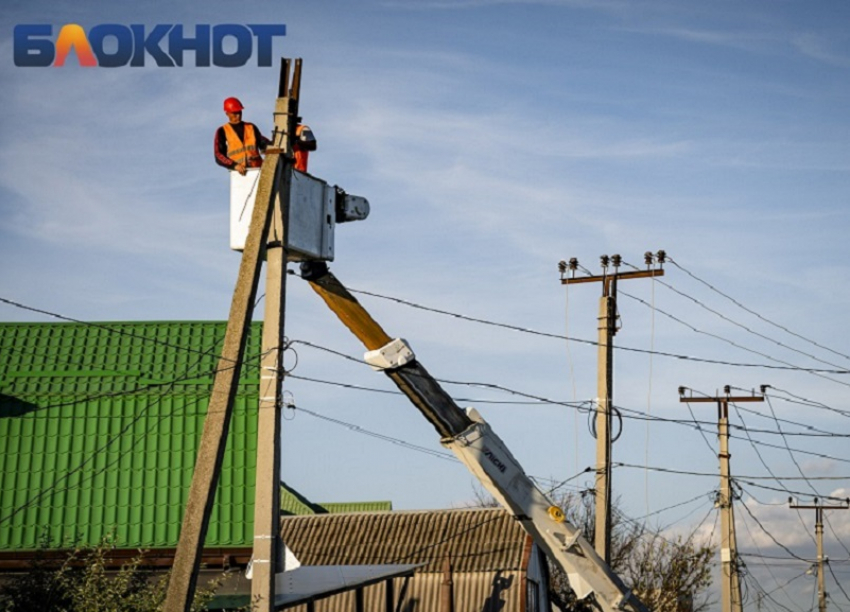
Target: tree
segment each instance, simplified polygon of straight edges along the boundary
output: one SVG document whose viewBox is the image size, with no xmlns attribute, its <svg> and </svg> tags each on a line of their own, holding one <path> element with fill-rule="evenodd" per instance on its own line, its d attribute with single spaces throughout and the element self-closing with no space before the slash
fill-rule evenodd
<svg viewBox="0 0 850 612">
<path fill-rule="evenodd" d="M 611 543 L 612 556 L 611 567 L 648 608 L 656 612 L 704 612 L 710 606 L 707 591 L 712 581 L 711 566 L 715 551 L 713 547 L 696 542 L 693 534 L 685 538 L 679 536 L 672 540 L 645 524 L 627 519 L 618 509 L 619 501 L 613 503 Z M 552 500 L 564 510 L 567 520 L 581 530 L 587 540 L 593 543 L 595 535 L 594 496 L 589 491 L 581 494 L 567 493 L 558 496 Z M 550 561 L 550 600 L 563 612 L 596 612 L 590 603 L 578 601 L 563 571 Z M 495 507 L 500 505 L 484 491 L 475 490 L 476 505 Z"/>
<path fill-rule="evenodd" d="M 43 612 L 47 610 L 58 612 L 158 612 L 165 598 L 168 575 L 143 571 L 140 566 L 142 559 L 141 553 L 116 571 L 107 571 L 107 554 L 113 547 L 105 542 L 93 548 L 77 548 L 69 552 L 65 558 L 58 560 L 47 559 L 41 550 L 32 563 L 30 571 L 7 579 L 0 590 L 0 611 L 5 612 Z M 205 610 L 222 578 L 211 582 L 197 592 L 192 607 L 193 612 Z"/>
<path fill-rule="evenodd" d="M 711 565 L 715 552 L 713 547 L 696 542 L 693 534 L 685 538 L 678 536 L 672 540 L 643 523 L 628 519 L 618 510 L 619 500 L 613 504 L 611 526 L 611 568 L 633 591 L 649 609 L 655 612 L 703 612 L 710 606 L 707 591 L 712 582 Z M 593 543 L 595 536 L 594 496 L 588 491 L 581 494 L 565 493 L 553 500 L 563 509 L 569 521 L 581 530 L 586 539 Z M 588 605 L 577 601 L 562 571 L 550 563 L 550 575 L 552 579 L 552 601 L 564 612 L 585 612 L 593 609 Z"/>
</svg>

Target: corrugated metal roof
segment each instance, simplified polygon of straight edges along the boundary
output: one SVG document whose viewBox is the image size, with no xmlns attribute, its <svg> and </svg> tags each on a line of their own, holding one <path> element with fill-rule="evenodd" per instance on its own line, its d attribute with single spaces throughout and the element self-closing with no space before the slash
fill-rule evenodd
<svg viewBox="0 0 850 612">
<path fill-rule="evenodd" d="M 223 322 L 173 322 L 111 323 L 6 323 L 0 324 L 0 472 L 3 484 L 0 496 L 0 550 L 36 549 L 47 537 L 52 547 L 94 543 L 110 535 L 119 547 L 163 547 L 176 545 L 219 350 L 227 324 Z M 233 417 L 216 501 L 206 541 L 209 546 L 243 546 L 252 542 L 254 477 L 256 458 L 257 369 L 250 360 L 261 353 L 261 323 L 252 327 Z"/>
<path fill-rule="evenodd" d="M 518 569 L 522 567 L 523 548 L 528 536 L 516 521 L 503 509 L 466 509 L 460 510 L 315 515 L 309 516 L 286 517 L 282 519 L 282 538 L 303 565 L 340 565 L 406 563 L 427 563 L 424 572 L 439 572 L 444 558 L 450 556 L 455 572 L 476 572 Z"/>
</svg>

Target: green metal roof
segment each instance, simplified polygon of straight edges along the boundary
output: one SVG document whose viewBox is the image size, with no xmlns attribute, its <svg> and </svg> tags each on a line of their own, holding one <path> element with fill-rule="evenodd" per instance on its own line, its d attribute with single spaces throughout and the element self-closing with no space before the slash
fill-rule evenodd
<svg viewBox="0 0 850 612">
<path fill-rule="evenodd" d="M 281 514 L 285 516 L 294 516 L 320 514 L 334 514 L 368 512 L 387 512 L 392 511 L 392 501 L 343 502 L 331 502 L 315 503 L 310 501 L 284 482 L 281 482 L 280 493 L 280 506 Z"/>
<path fill-rule="evenodd" d="M 63 547 L 73 543 L 93 544 L 110 535 L 118 547 L 170 547 L 176 545 L 225 326 L 225 322 L 173 322 L 111 323 L 0 323 L 0 531 L 0 551 L 35 549 L 47 538 L 51 547 Z M 231 425 L 219 487 L 206 541 L 207 546 L 249 546 L 252 542 L 257 430 L 257 367 L 261 344 L 261 323 L 252 326 Z"/>
</svg>

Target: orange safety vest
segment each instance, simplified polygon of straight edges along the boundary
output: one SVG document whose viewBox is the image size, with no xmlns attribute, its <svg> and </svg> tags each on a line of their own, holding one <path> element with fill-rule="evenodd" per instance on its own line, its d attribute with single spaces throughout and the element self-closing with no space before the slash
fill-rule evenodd
<svg viewBox="0 0 850 612">
<path fill-rule="evenodd" d="M 245 163 L 247 167 L 262 167 L 262 158 L 259 153 L 254 130 L 253 125 L 246 123 L 244 125 L 244 143 L 239 138 L 230 122 L 223 125 L 226 136 L 228 150 L 226 156 L 236 163 Z"/>
</svg>

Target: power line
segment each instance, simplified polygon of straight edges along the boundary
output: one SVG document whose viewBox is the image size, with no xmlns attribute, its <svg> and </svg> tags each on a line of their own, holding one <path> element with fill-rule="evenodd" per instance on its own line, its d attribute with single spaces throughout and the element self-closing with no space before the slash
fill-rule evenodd
<svg viewBox="0 0 850 612">
<path fill-rule="evenodd" d="M 113 436 L 95 450 L 75 467 L 66 472 L 52 483 L 31 496 L 22 504 L 17 507 L 8 514 L 0 518 L 0 524 L 3 524 L 15 517 L 20 512 L 32 506 L 49 493 L 56 490 L 63 482 L 69 481 L 72 476 L 77 473 L 118 440 L 148 413 L 151 408 L 161 402 L 166 396 L 164 391 L 154 402 L 145 406 L 132 420 Z M 102 472 L 116 461 L 120 460 L 120 455 L 113 461 L 91 476 Z M 195 363 L 188 366 L 186 374 L 201 361 L 200 357 Z M 147 431 L 157 425 L 166 416 L 161 416 Z M 207 351 L 201 353 L 204 358 L 214 347 L 210 347 Z M 69 490 L 70 486 L 63 490 Z"/>
<path fill-rule="evenodd" d="M 747 307 L 737 300 L 718 289 L 706 281 L 698 277 L 678 263 L 668 254 L 666 259 L 672 264 L 689 276 L 707 287 L 711 290 L 725 298 L 743 310 L 755 316 L 761 320 L 785 332 L 817 347 L 849 360 L 850 356 L 825 346 L 795 332 L 784 326 L 773 321 L 753 310 Z"/>
<path fill-rule="evenodd" d="M 452 312 L 423 305 L 411 301 L 367 291 L 348 288 L 351 293 L 356 293 L 390 301 L 413 308 L 481 324 L 553 339 L 564 340 L 595 346 L 600 344 L 596 341 L 588 340 L 535 330 L 510 324 L 502 323 Z M 617 345 L 614 350 L 656 355 L 681 360 L 737 367 L 757 368 L 838 374 L 850 374 L 850 369 L 828 369 L 806 368 L 795 366 L 778 366 L 766 364 L 733 362 L 729 361 L 695 357 L 686 355 Z"/>
<path fill-rule="evenodd" d="M 582 412 L 589 412 L 593 404 L 591 400 L 580 402 L 569 402 L 556 400 L 491 383 L 481 382 L 457 381 L 437 378 L 438 382 L 455 385 L 492 389 L 536 400 L 528 405 L 545 404 L 575 408 Z M 850 437 L 850 434 L 839 434 L 788 421 L 811 430 L 816 433 L 796 432 L 786 432 L 782 434 L 775 431 L 749 428 L 749 432 L 770 435 L 792 435 L 796 436 L 841 438 Z M 691 422 L 680 419 L 666 418 L 648 414 L 642 411 L 615 406 L 619 410 L 627 414 L 625 418 L 691 426 Z M 300 344 L 332 354 L 358 364 L 369 365 L 361 359 L 305 340 L 293 339 L 290 344 Z M 313 378 L 301 377 L 312 382 L 387 394 L 403 395 L 401 392 L 336 382 Z M 457 398 L 457 401 L 467 402 L 517 404 L 517 402 L 496 402 L 471 398 Z M 704 426 L 714 426 L 714 422 L 698 421 L 692 416 L 692 422 L 700 429 Z M 745 430 L 741 425 L 730 424 L 730 429 Z"/>
<path fill-rule="evenodd" d="M 825 404 L 796 395 L 789 391 L 781 389 L 772 384 L 769 389 L 772 391 L 777 391 L 785 394 L 789 396 L 788 398 L 774 395 L 775 398 L 791 403 L 812 407 L 832 412 L 848 418 L 850 418 L 850 410 L 845 410 L 832 407 Z"/>
<path fill-rule="evenodd" d="M 10 305 L 17 308 L 41 314 L 68 322 L 74 323 L 103 330 L 108 332 L 141 340 L 141 341 L 159 345 L 191 353 L 206 355 L 207 351 L 202 351 L 188 347 L 174 344 L 139 334 L 115 328 L 103 323 L 88 322 L 45 310 L 23 304 L 7 298 L 0 297 L 0 302 Z M 22 323 L 22 325 L 33 325 L 33 323 Z M 223 341 L 220 338 L 218 342 Z"/>
<path fill-rule="evenodd" d="M 614 465 L 618 467 L 630 468 L 691 476 L 708 477 L 717 478 L 717 472 L 710 473 L 700 472 L 653 466 L 616 462 Z M 806 480 L 806 477 L 768 476 L 755 476 L 747 475 L 745 476 L 736 476 L 735 479 L 758 480 L 773 480 L 777 479 L 788 480 Z M 822 477 L 810 477 L 807 479 L 834 481 L 844 481 L 848 479 L 848 476 L 824 476 Z M 789 492 L 784 489 L 780 489 L 780 491 Z"/>
<path fill-rule="evenodd" d="M 357 433 L 378 439 L 393 444 L 400 446 L 441 459 L 453 462 L 458 462 L 454 455 L 450 453 L 435 450 L 431 448 L 421 446 L 396 438 L 375 432 L 364 428 L 358 425 L 323 415 L 311 410 L 304 408 L 293 403 L 285 407 L 295 411 L 307 414 L 315 418 L 336 424 Z"/>
<path fill-rule="evenodd" d="M 699 300 L 668 283 L 659 280 L 658 282 L 680 296 L 689 300 L 703 309 L 711 313 L 725 321 L 753 335 L 783 348 L 810 358 L 821 363 L 838 368 L 842 367 L 832 363 L 821 359 L 814 355 L 787 345 L 775 339 L 755 331 L 745 325 L 734 320 L 714 309 L 708 306 Z"/>
<path fill-rule="evenodd" d="M 746 347 L 734 341 L 713 333 L 702 330 L 667 312 L 657 307 L 653 307 L 655 311 L 699 334 L 705 335 L 722 341 L 734 347 L 767 359 L 776 363 L 782 364 L 790 369 L 797 369 L 804 370 L 808 373 L 818 375 L 827 380 L 840 384 L 850 386 L 850 383 L 848 383 L 824 376 L 822 370 L 806 369 L 783 360 L 774 357 L 766 353 Z M 649 307 L 650 305 L 642 299 L 622 291 L 622 294 Z M 840 373 L 844 370 L 832 370 L 833 373 L 837 372 Z M 829 365 L 835 365 L 828 362 L 825 362 Z M 662 282 L 665 286 L 672 287 Z"/>
<path fill-rule="evenodd" d="M 836 585 L 842 593 L 845 598 L 850 602 L 850 597 L 841 584 L 834 572 L 830 564 L 826 562 L 826 565 L 830 572 Z"/>
<path fill-rule="evenodd" d="M 779 488 L 757 483 L 747 477 L 741 478 L 735 476 L 734 480 L 737 486 L 743 490 L 741 483 L 754 487 L 775 492 L 790 493 L 796 496 L 804 497 L 811 494 L 809 492 L 805 492 L 790 490 L 786 488 Z M 845 502 L 846 498 L 827 495 L 819 495 L 820 500 L 821 499 L 829 500 L 837 502 Z M 817 477 L 817 479 L 824 479 L 830 477 Z M 791 480 L 791 478 L 786 478 L 786 480 Z M 756 498 L 751 495 L 754 499 Z"/>
<path fill-rule="evenodd" d="M 750 537 L 751 541 L 760 554 L 762 552 L 755 537 L 753 535 L 747 522 L 743 520 L 742 522 Z M 768 572 L 775 583 L 779 584 L 779 581 L 773 573 L 769 566 L 765 566 Z M 787 593 L 785 592 L 784 587 L 780 587 L 783 593 L 787 598 Z"/>
<path fill-rule="evenodd" d="M 778 546 L 782 549 L 790 556 L 801 561 L 805 561 L 807 560 L 797 555 L 786 546 L 777 540 L 775 536 L 762 524 L 749 508 L 746 503 L 739 504 L 756 523 L 763 532 Z"/>
</svg>

